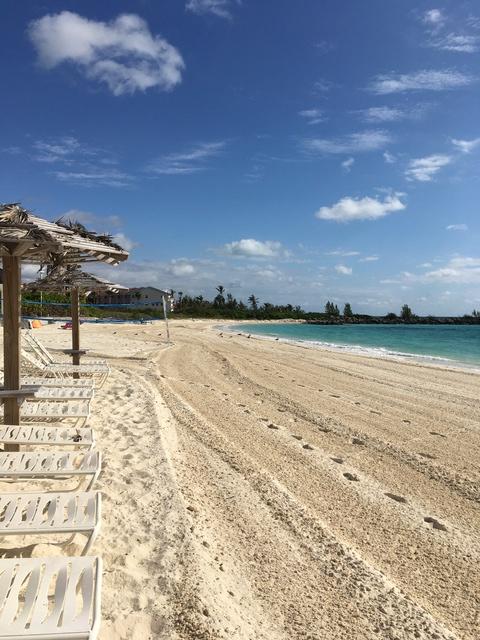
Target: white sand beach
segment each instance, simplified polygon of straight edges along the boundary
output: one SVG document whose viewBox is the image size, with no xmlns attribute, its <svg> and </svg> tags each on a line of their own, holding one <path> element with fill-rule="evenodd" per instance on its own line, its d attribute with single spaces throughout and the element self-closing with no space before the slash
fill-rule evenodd
<svg viewBox="0 0 480 640">
<path fill-rule="evenodd" d="M 103 493 L 102 529 L 91 552 L 104 557 L 101 640 L 193 639 L 292 640 L 450 639 L 473 640 L 480 638 L 480 465 L 480 433 L 479 376 L 473 373 L 343 354 L 218 332 L 211 321 L 177 321 L 170 323 L 174 346 L 165 347 L 165 325 L 82 325 L 82 345 L 94 356 L 108 358 L 113 373 L 93 401 L 90 424 L 95 430 L 104 461 L 98 487 Z M 38 330 L 38 337 L 53 349 L 67 348 L 71 334 L 53 325 Z M 35 555 L 46 554 L 46 544 L 33 550 Z"/>
</svg>

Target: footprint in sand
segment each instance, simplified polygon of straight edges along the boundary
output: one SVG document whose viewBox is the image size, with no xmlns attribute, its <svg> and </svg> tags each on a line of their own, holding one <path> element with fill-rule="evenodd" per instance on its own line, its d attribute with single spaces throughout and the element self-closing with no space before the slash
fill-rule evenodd
<svg viewBox="0 0 480 640">
<path fill-rule="evenodd" d="M 313 447 L 309 444 L 307 443 L 303 445 L 303 449 L 308 450 L 313 450 Z"/>
<path fill-rule="evenodd" d="M 318 389 L 318 392 L 323 392 L 323 389 Z"/>
<path fill-rule="evenodd" d="M 305 385 L 301 384 L 296 385 L 299 387 L 305 388 Z"/>
<path fill-rule="evenodd" d="M 447 438 L 447 436 L 443 434 L 438 432 L 433 431 L 429 433 L 431 434 L 431 435 L 440 437 L 445 438 Z"/>
<path fill-rule="evenodd" d="M 266 422 L 270 421 L 269 420 L 269 418 L 264 417 L 260 417 L 260 420 Z"/>
<path fill-rule="evenodd" d="M 353 445 L 363 445 L 365 444 L 363 440 L 359 439 L 360 438 L 353 437 L 351 441 Z"/>
<path fill-rule="evenodd" d="M 291 434 L 293 438 L 300 441 L 301 439 L 302 441 L 302 436 L 293 434 Z"/>
<path fill-rule="evenodd" d="M 411 424 L 411 421 L 407 419 L 403 419 L 403 422 L 407 424 Z"/>
<path fill-rule="evenodd" d="M 325 427 L 318 427 L 318 430 L 323 433 L 330 433 L 331 431 L 332 430 Z"/>
<path fill-rule="evenodd" d="M 438 530 L 443 531 L 447 531 L 447 530 L 446 526 L 441 523 L 436 519 L 432 517 L 426 517 L 425 516 L 424 521 L 425 522 L 432 525 L 432 528 Z"/>
<path fill-rule="evenodd" d="M 339 464 L 343 464 L 344 460 L 342 458 L 332 457 L 331 456 L 331 460 L 336 463 Z"/>
<path fill-rule="evenodd" d="M 353 404 L 357 405 L 361 405 L 362 404 L 358 401 L 357 401 Z"/>
<path fill-rule="evenodd" d="M 332 394 L 330 394 L 331 397 L 336 398 L 340 398 L 340 395 Z"/>
<path fill-rule="evenodd" d="M 370 410 L 370 413 L 377 415 L 382 415 L 381 412 L 379 412 L 375 410 Z"/>
<path fill-rule="evenodd" d="M 384 495 L 395 501 L 403 504 L 407 503 L 407 499 L 402 496 L 401 496 L 387 492 Z"/>
<path fill-rule="evenodd" d="M 350 481 L 359 481 L 359 480 L 358 476 L 349 472 L 347 472 L 343 474 L 345 478 L 349 480 Z"/>
<path fill-rule="evenodd" d="M 277 411 L 282 413 L 286 412 L 286 409 L 282 408 L 278 408 Z"/>
<path fill-rule="evenodd" d="M 246 407 L 246 405 L 242 403 L 237 403 L 237 406 L 242 407 Z"/>
<path fill-rule="evenodd" d="M 270 423 L 266 426 L 270 429 L 278 430 L 279 428 L 278 426 L 273 423 Z"/>
<path fill-rule="evenodd" d="M 436 460 L 436 456 L 424 452 L 420 452 L 417 454 L 425 458 L 434 460 L 435 458 Z"/>
</svg>

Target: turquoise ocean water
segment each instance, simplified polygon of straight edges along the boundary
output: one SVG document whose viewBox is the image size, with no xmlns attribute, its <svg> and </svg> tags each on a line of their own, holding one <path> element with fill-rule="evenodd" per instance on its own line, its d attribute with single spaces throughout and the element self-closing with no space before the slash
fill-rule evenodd
<svg viewBox="0 0 480 640">
<path fill-rule="evenodd" d="M 309 325 L 296 323 L 261 324 L 235 325 L 229 329 L 292 341 L 309 342 L 314 345 L 372 355 L 386 357 L 401 357 L 447 365 L 459 365 L 480 368 L 480 325 Z"/>
</svg>

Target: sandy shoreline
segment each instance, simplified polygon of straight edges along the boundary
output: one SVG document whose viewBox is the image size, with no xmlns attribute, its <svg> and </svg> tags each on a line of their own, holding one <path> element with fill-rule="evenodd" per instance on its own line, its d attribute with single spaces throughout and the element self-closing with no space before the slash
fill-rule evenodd
<svg viewBox="0 0 480 640">
<path fill-rule="evenodd" d="M 82 343 L 95 356 L 109 358 L 113 374 L 94 400 L 91 422 L 106 461 L 98 484 L 104 495 L 102 530 L 92 552 L 102 554 L 105 564 L 102 638 L 150 638 L 323 639 L 425 638 L 474 640 L 479 637 L 480 473 L 480 415 L 478 399 L 478 375 L 466 371 L 357 356 L 218 332 L 213 321 L 176 321 L 170 324 L 174 346 L 166 349 L 162 322 L 151 325 L 84 325 Z M 37 333 L 43 341 L 58 348 L 69 342 L 69 333 L 48 326 Z"/>
</svg>

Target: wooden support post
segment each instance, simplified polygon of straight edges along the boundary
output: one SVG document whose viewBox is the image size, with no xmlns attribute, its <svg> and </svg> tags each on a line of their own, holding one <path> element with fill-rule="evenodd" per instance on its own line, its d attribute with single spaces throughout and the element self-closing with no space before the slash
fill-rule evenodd
<svg viewBox="0 0 480 640">
<path fill-rule="evenodd" d="M 3 256 L 3 319 L 4 390 L 20 390 L 20 335 L 21 313 L 21 262 L 19 256 Z M 4 424 L 20 425 L 20 406 L 17 398 L 4 398 Z M 19 451 L 18 445 L 4 445 L 4 451 Z"/>
<path fill-rule="evenodd" d="M 80 316 L 79 293 L 79 287 L 75 287 L 71 289 L 71 307 L 72 329 L 72 361 L 74 365 L 80 365 Z M 75 373 L 73 378 L 80 378 L 79 374 Z"/>
</svg>

